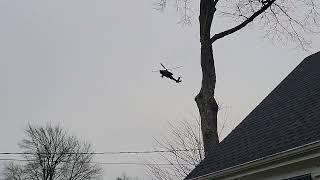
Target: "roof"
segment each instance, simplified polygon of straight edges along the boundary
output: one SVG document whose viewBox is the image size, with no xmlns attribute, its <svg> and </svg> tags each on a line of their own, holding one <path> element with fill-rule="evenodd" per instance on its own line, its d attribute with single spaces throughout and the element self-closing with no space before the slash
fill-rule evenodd
<svg viewBox="0 0 320 180">
<path fill-rule="evenodd" d="M 286 179 L 284 180 L 312 180 L 312 178 L 311 174 L 304 174 L 306 175 L 297 176 L 292 178 Z"/>
<path fill-rule="evenodd" d="M 320 140 L 320 51 L 306 58 L 261 102 L 240 124 L 219 144 L 214 152 L 210 156 L 205 158 L 185 179 L 189 179 L 218 171 L 274 154 Z"/>
</svg>

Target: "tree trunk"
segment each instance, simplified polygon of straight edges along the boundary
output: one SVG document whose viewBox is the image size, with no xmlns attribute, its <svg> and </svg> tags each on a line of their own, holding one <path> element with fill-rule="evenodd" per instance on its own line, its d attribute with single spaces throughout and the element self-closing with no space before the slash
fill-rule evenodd
<svg viewBox="0 0 320 180">
<path fill-rule="evenodd" d="M 203 77 L 202 81 L 202 85 L 201 89 L 199 93 L 195 98 L 199 111 L 201 119 L 201 127 L 203 139 L 205 156 L 206 157 L 211 153 L 219 142 L 217 132 L 217 120 L 218 106 L 214 97 L 214 92 L 215 88 L 216 78 L 214 67 L 214 63 L 212 51 L 212 46 L 201 49 L 201 64 Z"/>
<path fill-rule="evenodd" d="M 201 55 L 202 81 L 201 89 L 199 93 L 195 98 L 199 111 L 201 119 L 201 127 L 203 139 L 204 147 L 205 157 L 209 156 L 219 142 L 217 131 L 217 118 L 218 106 L 214 97 L 215 86 L 216 82 L 216 75 L 215 71 L 213 55 L 212 50 L 212 46 L 210 42 L 210 32 L 214 14 L 215 10 L 211 0 L 202 0 L 200 3 L 200 14 L 199 18 L 200 28 Z"/>
</svg>

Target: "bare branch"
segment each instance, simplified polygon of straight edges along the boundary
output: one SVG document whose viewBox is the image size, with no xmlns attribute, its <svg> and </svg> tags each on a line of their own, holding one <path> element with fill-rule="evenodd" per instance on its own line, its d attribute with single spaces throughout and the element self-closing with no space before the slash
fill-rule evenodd
<svg viewBox="0 0 320 180">
<path fill-rule="evenodd" d="M 269 8 L 276 0 L 269 0 L 271 1 L 267 1 L 267 3 L 260 8 L 262 9 L 260 9 L 254 13 L 248 18 L 240 24 L 230 29 L 224 31 L 220 33 L 216 34 L 211 38 L 209 43 L 210 45 L 217 40 L 222 38 L 235 32 L 243 28 L 248 24 L 254 20 L 257 17 Z"/>
<path fill-rule="evenodd" d="M 200 124 L 199 119 L 196 119 L 192 122 L 185 120 L 181 120 L 178 124 L 174 125 L 169 122 L 170 132 L 170 138 L 164 137 L 161 140 L 155 139 L 159 147 L 160 148 L 169 151 L 169 153 L 164 154 L 160 154 L 162 161 L 172 165 L 166 168 L 152 165 L 148 166 L 149 174 L 156 179 L 160 180 L 165 179 L 180 179 L 184 177 L 202 160 L 204 156 L 202 139 L 200 131 Z M 185 151 L 179 151 L 181 150 L 187 150 Z"/>
</svg>

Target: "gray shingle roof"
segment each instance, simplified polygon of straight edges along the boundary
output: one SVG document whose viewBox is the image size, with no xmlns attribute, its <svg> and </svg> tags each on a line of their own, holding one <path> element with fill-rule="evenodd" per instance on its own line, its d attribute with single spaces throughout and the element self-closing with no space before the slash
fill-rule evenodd
<svg viewBox="0 0 320 180">
<path fill-rule="evenodd" d="M 216 150 L 211 156 L 204 159 L 186 178 L 188 179 L 203 175 L 234 166 L 270 155 L 309 143 L 320 140 L 320 52 L 319 52 L 308 57 L 297 66 L 270 94 L 219 144 Z"/>
<path fill-rule="evenodd" d="M 297 176 L 292 178 L 286 179 L 283 180 L 312 180 L 312 178 L 311 174 L 307 174 L 305 175 Z"/>
</svg>

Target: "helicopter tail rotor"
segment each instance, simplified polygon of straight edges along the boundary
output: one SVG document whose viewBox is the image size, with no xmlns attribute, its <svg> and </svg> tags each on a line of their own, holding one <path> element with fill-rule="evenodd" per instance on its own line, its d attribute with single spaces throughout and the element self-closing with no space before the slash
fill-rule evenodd
<svg viewBox="0 0 320 180">
<path fill-rule="evenodd" d="M 182 82 L 181 77 L 178 77 L 177 81 L 176 79 L 176 83 L 178 83 Z"/>
</svg>

